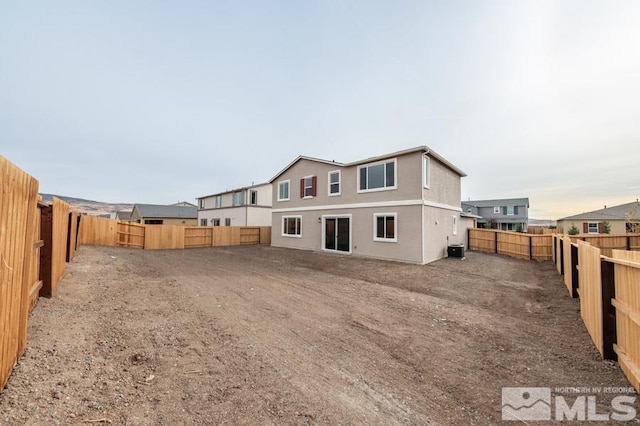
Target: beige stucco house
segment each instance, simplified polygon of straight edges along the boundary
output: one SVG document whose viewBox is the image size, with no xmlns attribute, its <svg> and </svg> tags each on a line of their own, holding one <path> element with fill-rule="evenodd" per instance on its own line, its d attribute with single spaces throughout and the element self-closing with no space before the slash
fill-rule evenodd
<svg viewBox="0 0 640 426">
<path fill-rule="evenodd" d="M 572 226 L 576 227 L 579 233 L 586 234 L 596 234 L 603 233 L 603 223 L 608 221 L 610 228 L 610 234 L 636 233 L 640 232 L 640 204 L 637 200 L 633 202 L 615 206 L 608 207 L 606 206 L 602 209 L 588 212 L 566 217 L 558 220 L 556 225 L 566 234 Z"/>
<path fill-rule="evenodd" d="M 195 226 L 197 217 L 197 209 L 193 207 L 159 205 L 145 204 L 135 204 L 131 213 L 129 221 L 151 225 L 155 224 L 164 225 L 172 225 Z"/>
<path fill-rule="evenodd" d="M 466 244 L 467 226 L 473 225 L 473 218 L 461 218 L 461 179 L 466 174 L 426 146 L 409 149 L 346 164 L 302 156 L 297 158 L 271 179 L 273 187 L 272 238 L 273 246 L 341 253 L 423 264 L 446 257 L 448 244 Z"/>
<path fill-rule="evenodd" d="M 198 198 L 198 225 L 203 226 L 271 226 L 272 185 L 268 183 L 264 183 L 204 196 Z"/>
</svg>

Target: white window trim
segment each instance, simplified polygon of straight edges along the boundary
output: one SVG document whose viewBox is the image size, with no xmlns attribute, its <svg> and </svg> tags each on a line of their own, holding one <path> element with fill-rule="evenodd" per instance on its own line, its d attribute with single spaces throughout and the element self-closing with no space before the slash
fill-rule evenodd
<svg viewBox="0 0 640 426">
<path fill-rule="evenodd" d="M 364 193 L 384 191 L 393 190 L 397 190 L 397 174 L 398 170 L 397 163 L 397 157 L 392 159 L 388 159 L 366 164 L 361 165 L 357 167 L 357 180 L 356 185 L 357 193 Z M 394 185 L 389 187 L 376 188 L 372 189 L 360 189 L 360 170 L 366 167 L 370 167 L 382 164 L 391 163 L 389 162 L 394 162 Z M 386 169 L 385 171 L 385 180 L 386 178 Z"/>
<path fill-rule="evenodd" d="M 281 221 L 281 236 L 283 237 L 294 238 L 302 238 L 302 215 L 290 215 L 286 216 L 282 216 Z M 300 221 L 299 230 L 299 234 L 289 234 L 285 233 L 285 218 L 290 219 L 299 219 Z"/>
<path fill-rule="evenodd" d="M 336 170 L 332 171 L 329 171 L 327 175 L 328 185 L 327 192 L 329 197 L 333 196 L 337 196 L 341 195 L 341 170 Z M 331 179 L 331 175 L 337 173 L 338 175 L 338 192 L 336 193 L 331 193 L 331 186 L 332 184 Z"/>
<path fill-rule="evenodd" d="M 599 226 L 598 227 L 598 222 L 588 222 L 587 230 L 588 234 L 598 234 L 598 230 Z M 595 225 L 596 230 L 593 232 L 590 231 L 591 225 Z"/>
<path fill-rule="evenodd" d="M 221 208 L 222 206 L 222 197 L 223 196 L 219 195 L 215 197 L 214 206 L 216 208 Z"/>
<path fill-rule="evenodd" d="M 510 216 L 514 216 L 515 214 L 515 206 L 507 206 L 507 215 Z M 510 214 L 509 209 L 511 209 L 511 213 Z"/>
<path fill-rule="evenodd" d="M 249 190 L 249 205 L 255 206 L 259 203 L 257 203 L 258 199 L 258 191 L 256 190 Z M 255 196 L 256 202 L 254 203 L 252 199 L 252 196 L 255 192 Z"/>
<path fill-rule="evenodd" d="M 245 195 L 243 191 L 237 191 L 232 193 L 232 202 L 234 207 L 240 206 L 244 205 L 244 195 Z M 239 203 L 236 203 L 236 197 L 239 193 L 240 194 L 242 199 L 241 199 Z"/>
<path fill-rule="evenodd" d="M 199 199 L 199 207 L 200 209 L 204 209 L 205 207 L 205 199 L 203 198 L 204 199 Z"/>
<path fill-rule="evenodd" d="M 278 202 L 283 201 L 288 201 L 290 200 L 291 188 L 290 180 L 284 180 L 278 182 L 277 191 L 277 200 Z M 287 196 L 287 198 L 280 198 L 280 185 L 286 183 L 288 187 Z"/>
<path fill-rule="evenodd" d="M 453 215 L 455 216 L 452 216 L 453 220 L 452 225 L 452 235 L 457 236 L 458 232 L 458 225 L 457 216 Z"/>
<path fill-rule="evenodd" d="M 397 243 L 398 239 L 398 225 L 397 212 L 390 213 L 373 213 L 373 240 L 377 242 L 384 242 Z M 383 238 L 377 237 L 377 217 L 387 217 L 392 215 L 394 218 L 394 227 L 395 225 L 394 234 L 394 238 Z"/>
<path fill-rule="evenodd" d="M 306 189 L 309 188 L 311 189 L 311 192 L 313 192 L 313 179 L 314 175 L 303 176 L 303 188 L 304 193 L 302 199 L 310 199 L 315 197 L 312 195 L 306 195 Z M 308 188 L 306 185 L 306 182 L 304 182 L 308 179 L 311 179 L 311 184 Z"/>
<path fill-rule="evenodd" d="M 430 172 L 431 168 L 430 161 L 430 157 L 424 154 L 423 159 L 423 188 L 428 189 L 430 189 L 430 177 L 431 173 Z"/>
<path fill-rule="evenodd" d="M 501 207 L 494 206 L 493 211 L 494 214 L 501 214 Z"/>
</svg>

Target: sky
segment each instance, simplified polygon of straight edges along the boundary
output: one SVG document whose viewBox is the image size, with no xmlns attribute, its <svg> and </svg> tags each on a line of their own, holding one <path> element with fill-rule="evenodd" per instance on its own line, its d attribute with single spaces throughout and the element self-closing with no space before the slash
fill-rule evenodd
<svg viewBox="0 0 640 426">
<path fill-rule="evenodd" d="M 345 163 L 426 144 L 468 174 L 462 181 L 462 200 L 529 197 L 531 218 L 552 219 L 632 201 L 640 197 L 640 1 L 445 0 L 220 1 L 96 0 L 0 1 L 0 154 L 40 180 L 40 192 L 111 202 L 167 204 L 269 180 L 300 154 Z"/>
</svg>

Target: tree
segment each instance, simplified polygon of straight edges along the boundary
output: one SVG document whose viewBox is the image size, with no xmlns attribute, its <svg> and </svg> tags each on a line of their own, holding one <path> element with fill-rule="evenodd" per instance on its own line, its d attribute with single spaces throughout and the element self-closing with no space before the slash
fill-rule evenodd
<svg viewBox="0 0 640 426">
<path fill-rule="evenodd" d="M 522 224 L 518 223 L 516 226 L 516 232 L 522 233 L 523 232 L 523 228 Z"/>
<path fill-rule="evenodd" d="M 611 232 L 611 226 L 609 222 L 607 221 L 603 221 L 602 224 L 602 233 L 605 234 L 610 234 Z"/>
<path fill-rule="evenodd" d="M 570 235 L 575 235 L 579 234 L 579 231 L 577 227 L 572 223 L 571 227 L 567 230 L 567 234 Z"/>
</svg>

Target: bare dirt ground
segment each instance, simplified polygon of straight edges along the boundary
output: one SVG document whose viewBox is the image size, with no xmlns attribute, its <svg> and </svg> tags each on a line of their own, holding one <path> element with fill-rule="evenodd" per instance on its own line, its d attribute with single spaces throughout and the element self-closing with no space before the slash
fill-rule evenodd
<svg viewBox="0 0 640 426">
<path fill-rule="evenodd" d="M 615 363 L 601 361 L 580 320 L 577 301 L 571 299 L 552 265 L 468 252 L 466 261 L 448 259 L 422 266 L 257 246 L 167 251 L 154 251 L 84 246 L 68 268 L 55 299 L 41 299 L 31 315 L 28 348 L 0 397 L 0 424 L 95 424 L 99 422 L 123 425 L 194 424 L 500 424 L 502 386 L 630 386 Z M 605 394 L 599 401 L 598 412 L 607 412 L 610 402 Z"/>
</svg>

